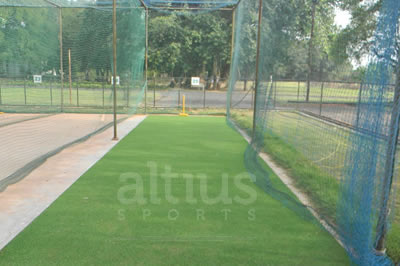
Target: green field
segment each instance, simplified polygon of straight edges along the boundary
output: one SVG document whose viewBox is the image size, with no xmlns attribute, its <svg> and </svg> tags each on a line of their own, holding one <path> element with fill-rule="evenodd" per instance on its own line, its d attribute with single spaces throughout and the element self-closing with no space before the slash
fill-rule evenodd
<svg viewBox="0 0 400 266">
<path fill-rule="evenodd" d="M 339 83 L 331 82 L 329 83 L 325 82 L 312 82 L 310 85 L 310 102 L 321 102 L 321 89 L 322 91 L 322 102 L 327 103 L 357 103 L 359 99 L 359 94 L 360 84 L 352 83 Z M 281 101 L 285 102 L 290 101 L 297 102 L 295 101 L 304 102 L 306 99 L 306 94 L 307 86 L 306 82 L 277 81 L 273 89 L 272 97 L 276 99 L 276 101 Z M 387 101 L 391 101 L 394 96 L 394 91 L 387 91 L 384 96 Z"/>
<path fill-rule="evenodd" d="M 325 81 L 322 87 L 322 82 L 311 82 L 310 87 L 310 102 L 321 102 L 321 88 L 322 90 L 322 101 L 332 103 L 338 102 L 343 103 L 357 103 L 358 101 L 360 84 L 354 83 L 344 83 L 334 82 L 326 83 Z M 303 81 L 275 81 L 272 90 L 271 97 L 277 101 L 284 102 L 292 101 L 293 102 L 304 102 L 306 98 L 307 83 Z M 235 92 L 244 92 L 244 81 L 237 81 L 235 84 Z M 385 97 L 392 99 L 394 94 L 391 92 L 387 92 Z M 253 83 L 249 81 L 247 83 L 247 90 L 253 87 Z M 268 92 L 271 88 L 271 84 L 267 82 L 263 85 L 268 87 Z"/>
<path fill-rule="evenodd" d="M 61 103 L 61 87 L 27 87 L 26 89 L 23 87 L 3 87 L 1 89 L 1 104 L 8 105 L 30 105 L 59 106 Z M 65 87 L 63 90 L 63 98 L 64 106 L 74 106 L 97 107 L 111 107 L 113 103 L 112 89 L 109 87 L 104 89 L 100 88 L 89 89 L 87 88 L 72 88 L 71 95 L 69 88 Z M 129 92 L 126 88 L 121 88 L 117 94 L 117 101 L 119 106 L 130 106 L 134 104 L 140 94 L 142 93 L 140 88 L 134 90 L 130 88 Z"/>
<path fill-rule="evenodd" d="M 269 112 L 267 118 L 267 130 L 264 137 L 264 151 L 271 155 L 282 167 L 286 168 L 295 181 L 297 186 L 309 196 L 321 215 L 325 216 L 329 220 L 335 220 L 339 189 L 339 182 L 338 178 L 342 175 L 343 166 L 346 159 L 346 154 L 350 131 L 295 112 Z M 395 215 L 392 224 L 392 228 L 388 240 L 388 254 L 396 261 L 400 261 L 400 212 L 394 211 Z M 232 119 L 242 128 L 250 133 L 252 126 L 252 113 L 248 111 L 242 111 L 234 110 L 232 113 Z M 395 201 L 395 209 L 400 210 L 400 195 L 398 192 Z M 395 184 L 400 190 L 400 179 Z M 397 165 L 397 172 L 399 169 L 399 165 Z"/>
<path fill-rule="evenodd" d="M 215 265 L 348 265 L 349 261 L 345 252 L 331 236 L 314 223 L 304 220 L 256 187 L 245 170 L 243 154 L 247 144 L 239 134 L 227 126 L 223 117 L 153 117 L 148 118 L 136 129 L 126 137 L 93 167 L 89 170 L 40 216 L 0 252 L 0 261 L 5 265 Z M 290 193 L 274 174 L 270 173 L 272 178 L 282 190 Z M 148 202 L 129 201 L 136 195 Z M 142 180 L 143 194 L 139 190 L 132 190 L 132 186 L 140 187 Z M 235 181 L 239 178 L 245 187 L 239 187 Z M 165 175 L 166 169 L 171 169 L 172 175 Z M 225 187 L 223 197 L 217 197 Z"/>
<path fill-rule="evenodd" d="M 0 86 L 0 104 L 7 105 L 30 105 L 59 106 L 61 103 L 61 86 L 57 83 L 44 83 L 40 85 L 36 85 L 29 83 L 24 86 L 23 84 L 3 83 Z M 112 107 L 112 86 L 105 83 L 103 91 L 103 84 L 99 83 L 73 83 L 71 93 L 71 102 L 70 98 L 69 83 L 65 83 L 63 92 L 64 104 L 67 107 Z M 359 95 L 359 84 L 333 83 L 324 83 L 322 99 L 322 103 L 357 103 Z M 277 81 L 272 93 L 271 97 L 278 102 L 284 103 L 291 102 L 304 102 L 306 93 L 306 82 L 297 82 Z M 140 93 L 144 94 L 140 86 L 133 87 L 128 89 L 125 85 L 118 87 L 117 100 L 119 106 L 132 106 Z M 312 82 L 310 89 L 310 103 L 321 103 L 321 83 L 317 82 Z M 157 87 L 155 95 L 149 86 L 147 97 L 148 106 L 151 106 L 155 97 L 157 102 L 161 97 L 161 92 L 168 90 L 168 87 Z M 242 90 L 243 82 L 237 81 L 235 88 L 235 93 L 247 93 Z M 389 101 L 393 99 L 393 92 L 389 91 L 385 93 L 385 98 Z M 247 89 L 251 89 L 251 85 L 248 85 Z"/>
</svg>

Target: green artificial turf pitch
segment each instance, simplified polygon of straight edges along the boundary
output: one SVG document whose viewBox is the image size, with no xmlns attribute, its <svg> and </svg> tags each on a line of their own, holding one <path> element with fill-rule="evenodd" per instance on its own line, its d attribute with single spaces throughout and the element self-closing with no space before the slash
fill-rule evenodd
<svg viewBox="0 0 400 266">
<path fill-rule="evenodd" d="M 243 156 L 247 144 L 241 136 L 227 125 L 222 117 L 153 117 L 148 118 L 89 170 L 41 215 L 0 252 L 0 264 L 9 265 L 214 265 L 349 265 L 349 260 L 343 248 L 325 231 L 318 226 L 301 218 L 256 187 L 246 173 Z M 147 203 L 132 200 L 139 195 L 140 179 L 143 184 L 143 197 Z M 228 187 L 223 201 L 211 199 L 220 194 L 221 187 Z M 169 179 L 162 175 L 168 167 L 176 175 Z M 159 186 L 150 190 L 150 180 Z M 193 181 L 192 189 L 188 189 L 188 180 Z M 154 166 L 150 172 L 149 163 L 157 166 L 157 174 Z M 239 175 L 242 186 L 236 185 Z M 236 199 L 249 200 L 241 203 Z M 272 174 L 275 183 L 278 178 Z M 228 199 L 233 199 L 231 204 Z"/>
</svg>

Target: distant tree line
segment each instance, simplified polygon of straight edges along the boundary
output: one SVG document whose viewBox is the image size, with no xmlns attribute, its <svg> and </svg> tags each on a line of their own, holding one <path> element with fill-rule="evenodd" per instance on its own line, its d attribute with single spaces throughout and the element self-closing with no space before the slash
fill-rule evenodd
<svg viewBox="0 0 400 266">
<path fill-rule="evenodd" d="M 361 80 L 366 66 L 361 64 L 363 57 L 371 51 L 371 42 L 382 0 L 365 2 L 356 0 L 298 0 L 294 1 L 278 0 L 264 1 L 262 32 L 262 50 L 265 79 L 269 78 L 267 74 L 273 75 L 275 79 L 319 80 Z M 229 11 L 215 11 L 208 13 L 165 13 L 150 10 L 148 30 L 149 38 L 149 77 L 164 75 L 172 77 L 183 77 L 200 76 L 205 79 L 216 81 L 228 77 L 231 63 L 232 21 L 233 12 Z M 0 8 L 0 76 L 7 77 L 39 74 L 60 75 L 59 29 L 59 13 L 57 8 Z M 100 9 L 69 9 L 63 9 L 63 63 L 64 75 L 68 74 L 68 50 L 71 49 L 72 59 L 72 77 L 90 81 L 109 80 L 112 72 L 111 48 L 112 44 L 111 12 Z M 145 22 L 143 9 L 136 9 L 129 11 L 118 11 L 118 72 L 122 75 L 140 75 L 144 69 Z M 235 33 L 240 33 L 240 47 L 235 47 L 236 52 L 242 54 L 239 71 L 241 80 L 254 80 L 257 30 L 257 1 L 243 1 L 245 13 L 242 17 L 241 25 L 237 19 Z M 352 16 L 351 24 L 342 29 L 334 24 L 335 8 L 341 8 L 350 12 Z M 398 66 L 399 58 L 393 58 L 394 67 Z M 218 83 L 214 82 L 211 86 L 218 88 Z M 182 82 L 182 80 L 174 80 L 171 82 Z"/>
</svg>

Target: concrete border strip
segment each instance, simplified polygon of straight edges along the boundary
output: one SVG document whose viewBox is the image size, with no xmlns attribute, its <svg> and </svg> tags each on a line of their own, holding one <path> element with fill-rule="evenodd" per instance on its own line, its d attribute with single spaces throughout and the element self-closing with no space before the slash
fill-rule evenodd
<svg viewBox="0 0 400 266">
<path fill-rule="evenodd" d="M 260 157 L 272 170 L 280 179 L 291 191 L 299 200 L 311 213 L 319 222 L 335 239 L 342 247 L 346 249 L 346 248 L 334 228 L 327 223 L 315 210 L 311 201 L 309 197 L 295 186 L 293 179 L 284 168 L 280 167 L 277 163 L 274 162 L 270 155 L 269 155 L 264 152 L 258 152 Z M 232 121 L 230 121 L 233 126 L 244 139 L 250 144 L 251 142 L 251 138 L 245 131 L 241 129 Z"/>
</svg>

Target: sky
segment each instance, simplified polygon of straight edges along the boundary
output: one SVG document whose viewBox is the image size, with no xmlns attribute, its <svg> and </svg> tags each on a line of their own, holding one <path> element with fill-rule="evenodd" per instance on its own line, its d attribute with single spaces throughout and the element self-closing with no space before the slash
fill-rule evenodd
<svg viewBox="0 0 400 266">
<path fill-rule="evenodd" d="M 344 11 L 338 8 L 335 8 L 335 19 L 334 23 L 341 28 L 343 28 L 347 26 L 350 22 L 351 18 L 351 14 L 347 11 Z M 368 57 L 367 55 L 363 57 L 362 57 L 360 62 L 357 62 L 353 60 L 352 63 L 353 67 L 356 68 L 360 66 L 366 66 L 368 63 Z"/>
<path fill-rule="evenodd" d="M 351 16 L 349 12 L 348 11 L 344 11 L 338 8 L 336 8 L 335 11 L 335 24 L 340 27 L 343 28 L 349 24 L 350 22 Z"/>
</svg>

